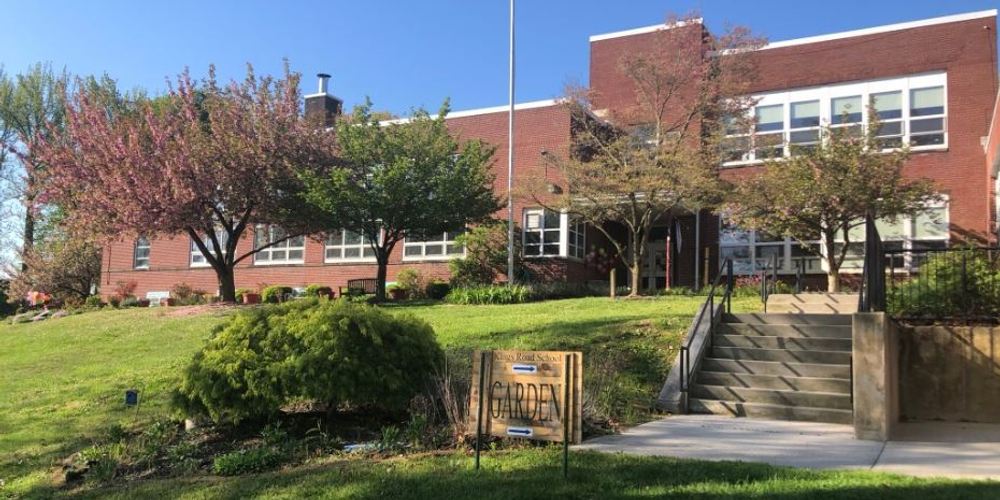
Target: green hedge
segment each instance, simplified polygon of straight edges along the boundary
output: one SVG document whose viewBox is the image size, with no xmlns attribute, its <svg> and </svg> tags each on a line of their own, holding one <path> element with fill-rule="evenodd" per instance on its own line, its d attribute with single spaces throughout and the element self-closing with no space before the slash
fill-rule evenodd
<svg viewBox="0 0 1000 500">
<path fill-rule="evenodd" d="M 204 415 L 215 421 L 238 422 L 247 418 L 274 415 L 284 404 L 298 400 L 314 400 L 335 407 L 343 402 L 389 410 L 402 409 L 414 395 L 424 389 L 442 354 L 428 323 L 406 315 L 391 315 L 371 307 L 338 301 L 300 300 L 243 311 L 218 328 L 202 351 L 198 352 L 183 374 L 181 384 L 174 396 L 174 405 L 188 415 Z"/>
</svg>

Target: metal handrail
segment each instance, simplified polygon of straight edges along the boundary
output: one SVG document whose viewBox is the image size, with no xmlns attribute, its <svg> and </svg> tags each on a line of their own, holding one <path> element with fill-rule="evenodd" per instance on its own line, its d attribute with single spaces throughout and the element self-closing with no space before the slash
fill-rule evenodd
<svg viewBox="0 0 1000 500">
<path fill-rule="evenodd" d="M 761 278 L 760 283 L 760 294 L 763 305 L 764 313 L 767 313 L 767 303 L 770 296 L 774 290 L 777 279 L 778 258 L 778 254 L 772 254 L 769 265 L 765 265 L 764 269 L 760 271 Z M 770 275 L 769 277 L 768 271 L 770 271 Z"/>
<path fill-rule="evenodd" d="M 733 287 L 733 261 L 727 257 L 722 264 L 708 292 L 707 298 L 697 316 L 684 343 L 680 348 L 680 390 L 683 395 L 684 403 L 686 409 L 691 376 L 692 366 L 690 358 L 691 345 L 696 333 L 707 317 L 709 319 L 707 340 L 709 344 L 702 350 L 703 354 L 710 347 L 715 327 L 715 300 L 717 292 L 720 288 L 722 277 L 726 279 L 724 290 L 721 295 L 719 304 L 723 307 L 726 313 L 731 313 L 731 302 Z"/>
<path fill-rule="evenodd" d="M 884 247 L 873 216 L 869 214 L 865 220 L 865 250 L 861 284 L 859 291 L 859 297 L 858 312 L 864 312 L 885 311 L 886 301 L 885 274 L 886 270 Z"/>
</svg>

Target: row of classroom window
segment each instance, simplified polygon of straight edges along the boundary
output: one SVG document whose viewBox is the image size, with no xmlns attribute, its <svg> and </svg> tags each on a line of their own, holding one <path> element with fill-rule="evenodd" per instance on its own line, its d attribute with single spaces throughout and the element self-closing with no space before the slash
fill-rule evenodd
<svg viewBox="0 0 1000 500">
<path fill-rule="evenodd" d="M 772 93 L 755 96 L 758 100 L 751 117 L 752 125 L 744 130 L 741 121 L 732 120 L 727 128 L 725 163 L 751 162 L 792 155 L 798 149 L 817 147 L 822 139 L 820 132 L 822 124 L 827 123 L 834 129 L 858 136 L 868 125 L 867 111 L 869 107 L 878 118 L 879 128 L 876 134 L 883 148 L 899 148 L 905 143 L 914 148 L 946 148 L 946 73 L 934 73 L 901 78 L 867 81 Z"/>
<path fill-rule="evenodd" d="M 585 233 L 583 224 L 570 218 L 568 214 L 539 209 L 526 209 L 524 213 L 522 234 L 523 249 L 525 257 L 564 257 L 583 259 L 585 252 Z M 375 262 L 375 254 L 369 238 L 356 232 L 342 230 L 328 234 L 324 242 L 324 263 Z M 439 260 L 465 256 L 465 247 L 455 240 L 464 231 L 444 232 L 440 238 L 421 240 L 410 239 L 403 242 L 403 260 Z M 303 264 L 305 256 L 305 235 L 290 238 L 258 251 L 254 256 L 254 264 L 259 265 L 286 265 Z M 152 242 L 146 237 L 139 237 L 135 242 L 133 256 L 133 268 L 138 269 L 149 269 Z M 258 248 L 286 238 L 287 234 L 278 227 L 259 227 L 254 234 L 254 247 Z M 190 243 L 190 255 L 189 266 L 194 267 L 205 267 L 209 264 L 193 239 Z M 226 233 L 220 232 L 215 236 L 221 245 L 225 245 Z M 211 248 L 211 241 L 207 236 L 204 240 L 206 247 Z"/>
<path fill-rule="evenodd" d="M 826 264 L 822 258 L 822 246 L 819 238 L 807 241 L 800 241 L 785 237 L 775 237 L 760 231 L 743 230 L 722 220 L 720 232 L 720 261 L 731 257 L 735 274 L 749 274 L 771 268 L 773 260 L 777 259 L 777 273 L 794 273 L 801 269 L 804 274 L 825 272 Z M 885 250 L 908 250 L 941 249 L 948 247 L 949 230 L 947 200 L 943 200 L 929 205 L 922 211 L 913 216 L 899 218 L 895 220 L 877 220 L 876 225 Z M 849 231 L 848 252 L 842 266 L 843 271 L 858 272 L 862 269 L 865 237 L 864 227 L 859 225 Z M 894 257 L 890 265 L 898 269 L 913 269 L 919 264 L 912 253 L 902 253 Z M 839 243 L 835 243 L 835 252 L 843 248 L 842 237 Z"/>
</svg>

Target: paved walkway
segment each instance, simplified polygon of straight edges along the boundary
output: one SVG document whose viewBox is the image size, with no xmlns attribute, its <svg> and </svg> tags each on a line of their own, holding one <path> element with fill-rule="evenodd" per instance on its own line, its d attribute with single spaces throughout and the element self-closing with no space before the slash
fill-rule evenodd
<svg viewBox="0 0 1000 500">
<path fill-rule="evenodd" d="M 900 424 L 897 440 L 887 442 L 855 440 L 852 426 L 831 424 L 736 418 L 702 415 L 688 415 L 671 417 L 638 426 L 619 435 L 603 436 L 589 440 L 575 448 L 611 452 L 620 452 L 708 460 L 730 460 L 812 468 L 867 469 L 911 475 L 1000 479 L 1000 425 L 935 423 L 919 424 Z"/>
</svg>

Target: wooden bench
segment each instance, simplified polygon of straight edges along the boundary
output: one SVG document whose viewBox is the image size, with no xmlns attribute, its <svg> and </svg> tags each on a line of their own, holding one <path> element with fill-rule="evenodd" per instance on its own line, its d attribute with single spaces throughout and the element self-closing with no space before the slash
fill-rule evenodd
<svg viewBox="0 0 1000 500">
<path fill-rule="evenodd" d="M 353 279 L 347 281 L 347 285 L 339 288 L 339 296 L 351 296 L 372 295 L 376 293 L 377 285 L 377 279 L 373 278 L 363 278 L 361 279 Z"/>
</svg>

